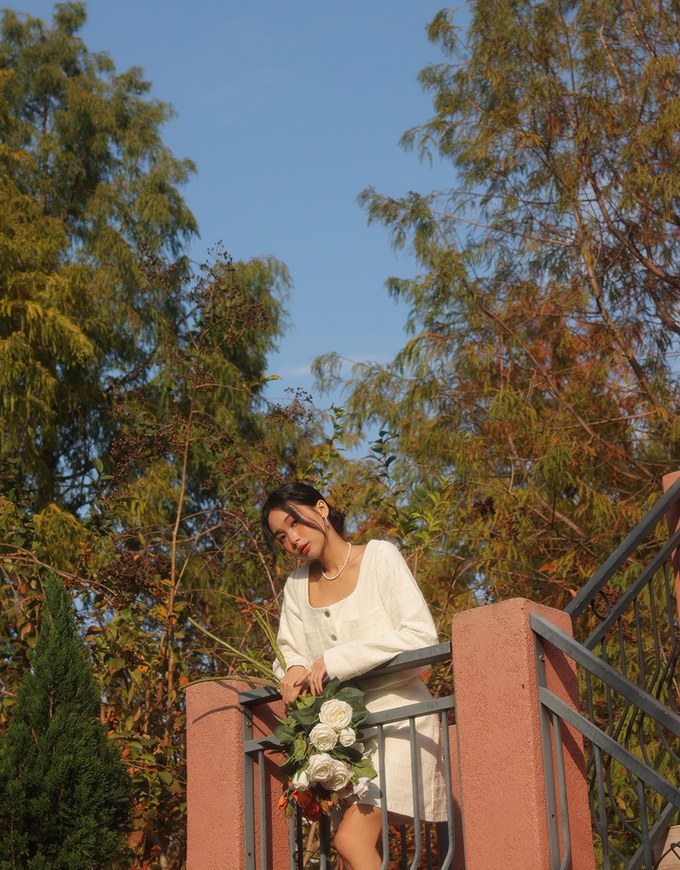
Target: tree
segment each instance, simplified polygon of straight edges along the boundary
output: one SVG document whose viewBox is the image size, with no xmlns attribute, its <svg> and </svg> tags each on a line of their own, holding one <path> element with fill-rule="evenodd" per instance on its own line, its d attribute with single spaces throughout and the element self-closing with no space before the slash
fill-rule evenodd
<svg viewBox="0 0 680 870">
<path fill-rule="evenodd" d="M 131 801 L 130 780 L 117 747 L 110 742 L 99 719 L 99 690 L 79 636 L 68 593 L 55 574 L 46 579 L 40 632 L 31 667 L 22 680 L 11 723 L 0 739 L 0 807 L 3 819 L 3 836 L 0 843 L 0 867 L 77 868 L 111 867 L 127 853 L 123 836 L 129 823 Z"/>
<path fill-rule="evenodd" d="M 306 437 L 315 424 L 305 402 L 295 397 L 288 409 L 263 399 L 267 359 L 283 327 L 285 298 L 290 282 L 285 266 L 271 257 L 241 262 L 216 250 L 193 277 L 182 251 L 196 224 L 178 192 L 193 164 L 173 158 L 159 136 L 170 107 L 148 98 L 149 87 L 138 68 L 118 75 L 107 56 L 91 54 L 77 35 L 85 16 L 82 3 L 57 4 L 51 28 L 34 18 L 4 11 L 0 36 L 0 384 L 0 638 L 3 667 L 0 728 L 6 727 L 17 701 L 17 686 L 35 647 L 45 568 L 57 569 L 73 593 L 102 690 L 101 718 L 127 763 L 134 796 L 130 841 L 139 868 L 159 859 L 169 867 L 182 866 L 185 830 L 183 686 L 190 677 L 234 671 L 238 657 L 219 657 L 187 617 L 215 629 L 236 646 L 263 644 L 235 597 L 247 594 L 273 608 L 277 594 L 270 562 L 257 539 L 257 503 L 265 487 L 306 460 Z"/>
<path fill-rule="evenodd" d="M 454 25 L 453 12 L 443 9 L 430 24 L 429 34 L 446 58 L 421 72 L 421 83 L 433 95 L 434 117 L 405 135 L 404 145 L 452 166 L 452 189 L 424 196 L 414 193 L 398 199 L 367 190 L 360 196 L 371 220 L 385 224 L 396 247 L 411 245 L 423 272 L 411 280 L 390 279 L 389 292 L 411 304 L 410 340 L 389 366 L 360 366 L 353 377 L 348 422 L 356 428 L 371 420 L 392 434 L 390 472 L 398 491 L 390 502 L 388 486 L 379 496 L 394 509 L 380 520 L 413 542 L 429 528 L 429 544 L 448 567 L 448 585 L 474 601 L 519 594 L 561 606 L 608 554 L 659 491 L 661 474 L 678 464 L 678 384 L 675 357 L 678 342 L 680 177 L 677 131 L 680 90 L 680 35 L 675 4 L 553 0 L 476 0 L 465 35 Z M 333 356 L 319 362 L 321 377 L 334 378 Z"/>
<path fill-rule="evenodd" d="M 174 269 L 148 254 L 143 269 L 154 294 L 173 293 L 186 313 L 177 332 L 166 334 L 150 361 L 155 376 L 113 409 L 118 433 L 110 451 L 98 463 L 93 487 L 97 492 L 84 518 L 53 505 L 36 513 L 20 489 L 20 470 L 7 461 L 4 468 L 5 492 L 13 497 L 0 502 L 3 634 L 7 636 L 5 706 L 11 707 L 13 684 L 33 643 L 37 592 L 41 565 L 56 565 L 77 591 L 79 612 L 88 626 L 85 636 L 103 685 L 102 718 L 129 765 L 135 801 L 130 840 L 140 864 L 159 856 L 172 867 L 181 867 L 184 837 L 184 687 L 189 677 L 234 671 L 239 657 L 218 657 L 188 616 L 220 632 L 236 646 L 261 644 L 236 598 L 246 595 L 276 603 L 269 562 L 257 538 L 257 504 L 264 489 L 283 472 L 291 444 L 299 457 L 305 416 L 265 404 L 261 396 L 266 355 L 278 332 L 287 277 L 285 267 L 271 259 L 234 264 L 228 256 L 217 255 L 198 278 L 174 285 Z"/>
<path fill-rule="evenodd" d="M 77 512 L 91 499 L 93 460 L 107 451 L 115 434 L 110 408 L 126 394 L 150 378 L 148 362 L 164 332 L 174 327 L 180 314 L 170 293 L 161 298 L 145 292 L 138 248 L 179 259 L 185 241 L 196 233 L 196 223 L 177 189 L 194 169 L 190 161 L 175 159 L 161 140 L 160 127 L 172 115 L 168 106 L 146 96 L 150 87 L 137 67 L 119 75 L 107 55 L 90 53 L 77 34 L 86 19 L 84 3 L 57 3 L 51 29 L 38 19 L 4 10 L 0 35 L 0 165 L 3 217 L 0 253 L 0 355 L 2 375 L 3 454 L 21 456 L 26 488 L 32 490 L 37 510 L 53 503 Z M 187 265 L 180 262 L 175 274 L 179 278 Z"/>
</svg>

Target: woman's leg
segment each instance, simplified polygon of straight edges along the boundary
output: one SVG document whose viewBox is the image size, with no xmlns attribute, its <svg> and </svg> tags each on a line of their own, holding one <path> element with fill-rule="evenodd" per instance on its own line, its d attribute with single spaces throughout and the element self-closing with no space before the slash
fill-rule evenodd
<svg viewBox="0 0 680 870">
<path fill-rule="evenodd" d="M 379 807 L 357 804 L 353 804 L 345 811 L 334 837 L 335 848 L 342 862 L 342 870 L 379 870 L 382 862 L 376 847 L 381 830 L 381 811 Z"/>
</svg>

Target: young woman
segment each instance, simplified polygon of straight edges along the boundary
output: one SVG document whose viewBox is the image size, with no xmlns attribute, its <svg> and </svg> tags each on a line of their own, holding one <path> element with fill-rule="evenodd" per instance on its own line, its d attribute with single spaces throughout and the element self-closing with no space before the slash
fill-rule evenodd
<svg viewBox="0 0 680 870">
<path fill-rule="evenodd" d="M 302 563 L 289 577 L 284 588 L 278 643 L 286 663 L 285 673 L 275 664 L 284 702 L 291 704 L 302 691 L 320 695 L 325 677 L 353 680 L 365 693 L 364 703 L 371 713 L 431 699 L 417 668 L 384 678 L 354 680 L 400 653 L 438 643 L 434 623 L 423 597 L 403 557 L 390 542 L 374 540 L 364 545 L 354 545 L 344 537 L 344 518 L 317 490 L 303 483 L 289 483 L 271 493 L 262 508 L 262 524 L 267 539 L 275 541 Z M 376 845 L 381 831 L 380 803 L 384 793 L 391 818 L 414 817 L 409 726 L 397 724 L 384 728 L 386 782 L 375 781 L 369 793 L 347 807 L 335 832 L 334 843 L 345 870 L 372 870 L 382 865 Z M 434 822 L 446 819 L 445 788 L 438 716 L 427 716 L 416 719 L 419 770 L 418 805 L 421 820 Z M 364 740 L 367 751 L 376 752 L 377 739 Z M 374 755 L 374 766 L 378 771 L 378 759 Z"/>
</svg>

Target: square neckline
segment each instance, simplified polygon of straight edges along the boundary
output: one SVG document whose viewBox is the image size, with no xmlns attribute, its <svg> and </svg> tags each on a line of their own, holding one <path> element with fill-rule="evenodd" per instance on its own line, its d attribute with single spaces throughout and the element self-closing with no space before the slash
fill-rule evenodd
<svg viewBox="0 0 680 870">
<path fill-rule="evenodd" d="M 364 564 L 369 548 L 374 543 L 373 539 L 366 543 L 364 551 L 361 557 L 361 561 L 359 565 L 357 580 L 354 589 L 345 596 L 329 604 L 318 605 L 312 605 L 309 596 L 309 586 L 310 582 L 309 578 L 310 568 L 308 565 L 305 580 L 305 596 L 307 607 L 314 611 L 321 611 L 326 610 L 352 598 L 356 593 L 362 579 Z"/>
</svg>

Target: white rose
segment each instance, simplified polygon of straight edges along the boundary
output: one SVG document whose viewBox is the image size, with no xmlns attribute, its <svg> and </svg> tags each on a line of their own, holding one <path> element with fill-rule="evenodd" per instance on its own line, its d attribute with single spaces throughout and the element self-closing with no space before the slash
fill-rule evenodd
<svg viewBox="0 0 680 870">
<path fill-rule="evenodd" d="M 326 752 L 332 749 L 336 745 L 338 737 L 336 731 L 329 725 L 320 722 L 312 728 L 309 734 L 309 739 L 315 749 Z"/>
<path fill-rule="evenodd" d="M 348 727 L 339 732 L 338 738 L 340 743 L 343 747 L 348 747 L 353 746 L 356 740 L 356 733 L 353 729 Z"/>
<path fill-rule="evenodd" d="M 319 718 L 321 722 L 333 728 L 339 732 L 351 724 L 352 716 L 352 707 L 347 703 L 338 699 L 333 699 L 324 703 L 320 709 Z"/>
<path fill-rule="evenodd" d="M 307 789 L 309 786 L 309 779 L 306 770 L 301 770 L 296 772 L 291 779 L 291 782 L 294 788 L 299 789 Z"/>
<path fill-rule="evenodd" d="M 368 777 L 360 777 L 354 785 L 352 790 L 354 794 L 359 798 L 364 797 L 368 793 L 369 789 L 369 783 L 370 781 Z"/>
<path fill-rule="evenodd" d="M 344 788 L 349 783 L 351 775 L 351 772 L 345 763 L 339 760 L 334 760 L 333 767 L 333 773 L 330 781 L 326 783 L 327 787 L 333 791 L 338 791 Z"/>
<path fill-rule="evenodd" d="M 318 783 L 325 786 L 332 777 L 334 769 L 334 760 L 325 752 L 313 754 L 310 758 L 306 770 L 309 783 L 311 785 Z"/>
</svg>

